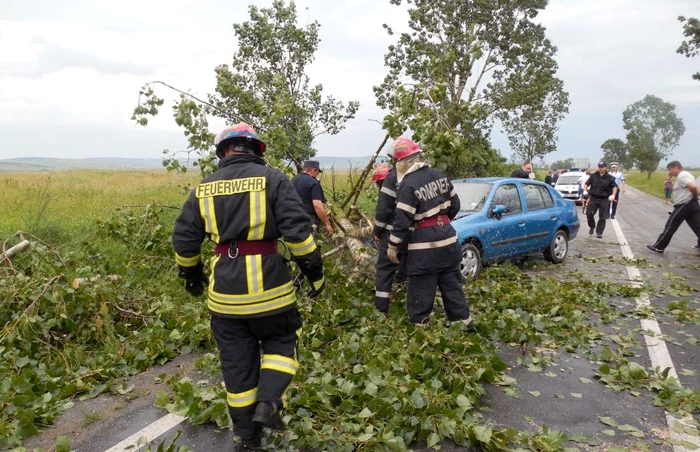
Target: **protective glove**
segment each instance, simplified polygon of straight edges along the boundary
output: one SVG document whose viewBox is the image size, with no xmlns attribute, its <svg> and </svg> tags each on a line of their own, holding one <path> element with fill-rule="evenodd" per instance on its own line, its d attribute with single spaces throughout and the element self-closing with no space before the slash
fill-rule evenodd
<svg viewBox="0 0 700 452">
<path fill-rule="evenodd" d="M 308 293 L 310 297 L 315 298 L 321 293 L 325 286 L 325 280 L 323 274 L 323 265 L 319 249 L 317 249 L 308 255 L 296 259 L 297 264 L 301 272 L 310 283 L 311 287 Z"/>
<path fill-rule="evenodd" d="M 615 198 L 615 196 L 613 195 L 611 195 L 608 197 L 609 201 L 613 202 Z"/>
<path fill-rule="evenodd" d="M 388 245 L 387 254 L 388 256 L 390 261 L 395 264 L 399 264 L 398 248 L 396 245 L 390 244 Z"/>
<path fill-rule="evenodd" d="M 180 266 L 179 269 L 178 277 L 185 279 L 185 289 L 191 296 L 197 297 L 202 295 L 207 287 L 208 287 L 209 281 L 203 270 L 203 265 L 200 260 L 194 267 L 186 267 Z"/>
</svg>

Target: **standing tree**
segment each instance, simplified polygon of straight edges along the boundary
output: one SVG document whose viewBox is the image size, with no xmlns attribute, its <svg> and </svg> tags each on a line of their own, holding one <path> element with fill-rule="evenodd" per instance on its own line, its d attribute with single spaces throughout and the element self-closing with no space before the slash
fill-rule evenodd
<svg viewBox="0 0 700 452">
<path fill-rule="evenodd" d="M 681 23 L 684 23 L 683 30 L 684 36 L 688 39 L 683 41 L 676 51 L 678 53 L 689 58 L 697 56 L 700 52 L 700 21 L 696 18 L 686 18 L 683 16 L 679 16 L 678 19 Z M 692 77 L 694 79 L 700 81 L 700 72 L 696 72 Z"/>
<path fill-rule="evenodd" d="M 681 118 L 676 115 L 674 105 L 652 95 L 647 95 L 644 99 L 629 106 L 623 113 L 624 128 L 627 132 L 627 141 L 629 149 L 629 158 L 637 164 L 641 172 L 646 172 L 649 179 L 661 160 L 671 155 L 672 151 L 678 144 L 681 137 L 685 131 L 685 127 Z"/>
<path fill-rule="evenodd" d="M 568 93 L 563 90 L 563 82 L 557 78 L 551 77 L 552 87 L 548 89 L 546 94 L 541 103 L 534 105 L 525 105 L 503 115 L 503 125 L 508 137 L 511 148 L 518 157 L 522 160 L 531 162 L 538 158 L 542 159 L 545 155 L 556 150 L 558 123 L 568 111 L 569 102 Z"/>
<path fill-rule="evenodd" d="M 623 140 L 615 138 L 606 140 L 601 146 L 601 150 L 603 151 L 603 160 L 607 162 L 618 162 L 623 168 L 628 169 L 632 166 L 632 162 L 630 158 L 627 144 Z"/>
<path fill-rule="evenodd" d="M 282 0 L 275 0 L 270 8 L 249 7 L 250 20 L 233 26 L 238 42 L 238 49 L 230 66 L 222 65 L 216 68 L 216 93 L 208 95 L 208 102 L 181 91 L 180 101 L 172 108 L 176 123 L 183 128 L 189 142 L 189 152 L 195 151 L 199 157 L 198 163 L 204 175 L 214 169 L 215 161 L 212 148 L 214 136 L 208 129 L 208 115 L 224 118 L 229 123 L 244 121 L 250 123 L 268 145 L 266 158 L 279 165 L 282 159 L 292 161 L 300 172 L 302 161 L 316 154 L 314 139 L 321 134 L 338 134 L 353 117 L 359 106 L 359 102 L 350 102 L 347 106 L 330 96 L 323 99 L 321 83 L 312 87 L 305 70 L 313 61 L 320 40 L 318 33 L 320 25 L 316 21 L 303 27 L 297 26 L 297 13 L 294 1 L 287 4 Z M 153 82 L 142 88 L 139 105 L 135 108 L 133 119 L 145 127 L 148 121 L 145 115 L 155 115 L 164 101 L 153 92 L 153 83 L 160 83 L 170 88 L 174 88 L 161 82 Z M 171 168 L 183 169 L 172 156 L 164 162 Z"/>
<path fill-rule="evenodd" d="M 390 71 L 382 84 L 375 88 L 378 106 L 392 112 L 384 118 L 384 128 L 395 138 L 410 128 L 414 139 L 424 147 L 436 166 L 452 176 L 483 175 L 493 171 L 492 162 L 501 160 L 499 153 L 490 146 L 489 136 L 494 119 L 524 106 L 541 106 L 552 87 L 550 82 L 557 68 L 553 57 L 557 49 L 545 38 L 545 28 L 532 20 L 548 3 L 543 0 L 498 0 L 477 2 L 466 0 L 406 0 L 409 6 L 409 32 L 401 34 L 396 45 L 391 45 L 384 59 Z M 403 0 L 389 0 L 393 5 L 400 5 Z M 394 32 L 385 24 L 390 36 Z"/>
</svg>

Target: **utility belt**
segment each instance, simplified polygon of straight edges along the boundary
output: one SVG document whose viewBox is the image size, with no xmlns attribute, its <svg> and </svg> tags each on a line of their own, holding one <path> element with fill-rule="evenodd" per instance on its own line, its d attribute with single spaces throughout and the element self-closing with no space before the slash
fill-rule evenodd
<svg viewBox="0 0 700 452">
<path fill-rule="evenodd" d="M 442 227 L 442 226 L 450 223 L 450 218 L 446 215 L 437 215 L 415 222 L 414 226 L 416 230 L 434 226 L 438 226 Z"/>
<path fill-rule="evenodd" d="M 238 240 L 225 243 L 217 244 L 215 248 L 215 253 L 217 256 L 227 254 L 231 259 L 241 256 L 254 255 L 273 254 L 277 253 L 277 240 Z"/>
</svg>

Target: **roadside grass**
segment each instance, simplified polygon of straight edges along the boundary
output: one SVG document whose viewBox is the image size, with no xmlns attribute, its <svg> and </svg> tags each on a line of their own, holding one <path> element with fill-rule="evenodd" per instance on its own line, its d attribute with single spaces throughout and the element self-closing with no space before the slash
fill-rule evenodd
<svg viewBox="0 0 700 452">
<path fill-rule="evenodd" d="M 634 172 L 625 173 L 626 181 L 629 185 L 646 193 L 662 199 L 664 198 L 664 181 L 668 173 L 667 171 L 656 171 L 651 174 L 651 178 L 650 179 L 646 173 Z"/>
</svg>

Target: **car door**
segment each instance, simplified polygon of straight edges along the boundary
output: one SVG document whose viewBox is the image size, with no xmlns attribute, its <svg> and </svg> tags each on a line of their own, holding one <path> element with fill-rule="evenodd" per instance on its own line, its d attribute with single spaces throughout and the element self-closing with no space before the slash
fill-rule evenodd
<svg viewBox="0 0 700 452">
<path fill-rule="evenodd" d="M 489 212 L 485 235 L 489 238 L 489 242 L 493 251 L 492 256 L 495 260 L 523 253 L 527 237 L 526 226 L 526 214 L 523 209 L 521 195 L 516 183 L 504 183 L 496 188 L 487 212 Z M 500 204 L 505 206 L 507 210 L 499 218 L 491 214 L 493 207 Z"/>
<path fill-rule="evenodd" d="M 539 184 L 527 183 L 523 183 L 522 186 L 526 204 L 527 214 L 526 230 L 527 238 L 525 246 L 528 252 L 540 251 L 548 246 L 557 222 L 557 216 L 553 208 L 554 202 L 548 188 Z"/>
</svg>

